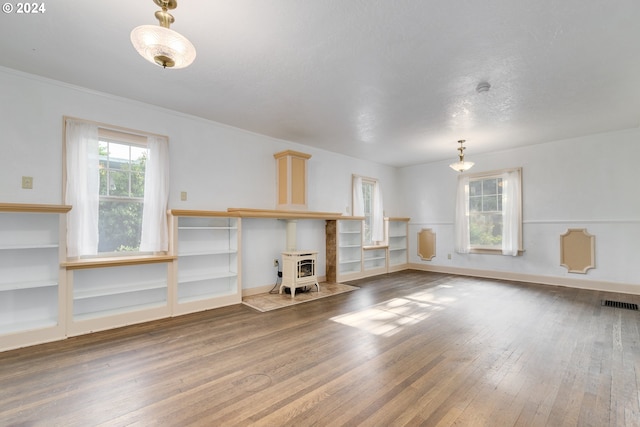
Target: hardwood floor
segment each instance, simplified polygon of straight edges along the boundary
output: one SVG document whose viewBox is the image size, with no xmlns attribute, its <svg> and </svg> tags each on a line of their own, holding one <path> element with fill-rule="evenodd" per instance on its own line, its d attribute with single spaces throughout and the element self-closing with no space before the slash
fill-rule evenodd
<svg viewBox="0 0 640 427">
<path fill-rule="evenodd" d="M 405 425 L 444 426 L 640 426 L 640 312 L 600 306 L 601 298 L 640 303 L 640 296 L 625 295 L 413 271 L 407 271 L 348 283 L 362 288 L 356 291 L 266 313 L 240 305 L 70 339 L 0 354 L 0 426 L 92 426 L 99 425 L 224 426 L 245 425 L 268 426 L 382 426 Z"/>
</svg>

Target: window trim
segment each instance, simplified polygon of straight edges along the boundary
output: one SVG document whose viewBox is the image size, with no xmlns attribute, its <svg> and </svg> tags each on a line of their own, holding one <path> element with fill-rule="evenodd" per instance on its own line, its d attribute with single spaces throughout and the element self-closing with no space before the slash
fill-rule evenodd
<svg viewBox="0 0 640 427">
<path fill-rule="evenodd" d="M 481 180 L 494 178 L 510 172 L 518 172 L 520 179 L 520 204 L 518 208 L 518 245 L 517 256 L 521 256 L 525 253 L 523 239 L 523 196 L 522 198 L 523 188 L 522 167 L 514 167 L 512 168 L 507 168 L 482 172 L 472 173 L 468 173 L 463 175 L 471 181 Z M 502 255 L 502 249 L 477 246 L 471 246 L 470 244 L 467 253 L 474 254 Z"/>
<path fill-rule="evenodd" d="M 67 120 L 82 122 L 95 125 L 98 129 L 98 139 L 107 139 L 116 142 L 122 142 L 147 148 L 148 137 L 157 137 L 169 139 L 167 135 L 158 134 L 81 118 L 64 115 L 62 119 L 62 199 L 67 200 L 66 192 L 68 175 L 67 170 L 67 155 L 66 126 Z M 119 252 L 100 252 L 95 255 L 82 255 L 78 257 L 66 257 L 66 262 L 60 264 L 68 268 L 94 268 L 102 266 L 141 264 L 153 262 L 167 262 L 177 257 L 170 255 L 170 250 L 157 252 L 141 251 L 127 253 Z"/>
<path fill-rule="evenodd" d="M 356 202 L 354 195 L 356 178 L 360 178 L 363 183 L 366 182 L 373 185 L 371 211 L 371 221 L 373 221 L 373 212 L 375 205 L 375 201 L 373 197 L 375 197 L 375 188 L 377 187 L 380 193 L 380 183 L 378 179 L 356 174 L 352 174 L 352 215 L 354 213 Z M 363 236 L 362 240 L 363 244 L 363 248 L 367 248 L 371 249 L 387 247 L 387 239 L 386 229 L 384 226 L 384 214 L 382 219 L 383 223 L 383 239 L 378 241 L 372 240 L 369 242 L 365 242 L 365 237 L 366 216 L 363 211 L 362 216 L 364 217 L 363 222 Z"/>
</svg>

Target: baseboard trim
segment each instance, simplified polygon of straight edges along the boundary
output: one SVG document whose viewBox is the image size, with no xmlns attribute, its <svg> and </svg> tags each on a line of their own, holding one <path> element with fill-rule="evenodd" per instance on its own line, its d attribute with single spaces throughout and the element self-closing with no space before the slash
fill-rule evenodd
<svg viewBox="0 0 640 427">
<path fill-rule="evenodd" d="M 581 279 L 553 276 L 536 275 L 501 271 L 484 270 L 421 264 L 415 263 L 410 263 L 408 268 L 417 270 L 443 273 L 493 279 L 514 281 L 556 286 L 561 286 L 581 289 L 620 293 L 640 295 L 640 284 L 635 284 Z"/>
</svg>

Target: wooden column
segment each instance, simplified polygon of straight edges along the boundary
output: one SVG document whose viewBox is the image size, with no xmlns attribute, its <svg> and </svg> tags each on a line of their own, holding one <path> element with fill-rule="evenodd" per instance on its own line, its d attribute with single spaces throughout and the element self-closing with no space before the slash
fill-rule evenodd
<svg viewBox="0 0 640 427">
<path fill-rule="evenodd" d="M 336 283 L 337 279 L 337 220 L 326 220 L 326 281 L 329 283 Z"/>
</svg>

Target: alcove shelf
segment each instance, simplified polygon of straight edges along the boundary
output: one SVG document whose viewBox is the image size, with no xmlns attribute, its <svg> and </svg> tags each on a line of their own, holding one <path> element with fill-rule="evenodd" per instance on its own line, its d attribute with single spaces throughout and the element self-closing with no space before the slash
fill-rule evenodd
<svg viewBox="0 0 640 427">
<path fill-rule="evenodd" d="M 11 348 L 65 338 L 63 305 L 65 289 L 63 271 L 60 266 L 60 262 L 65 252 L 64 238 L 65 214 L 71 210 L 71 206 L 63 205 L 0 203 L 0 292 L 0 339 L 2 348 Z"/>
<path fill-rule="evenodd" d="M 172 313 L 176 315 L 241 303 L 241 219 L 238 213 L 201 210 L 170 210 L 172 235 L 170 252 L 177 257 L 173 277 L 175 287 L 172 302 Z"/>
</svg>

